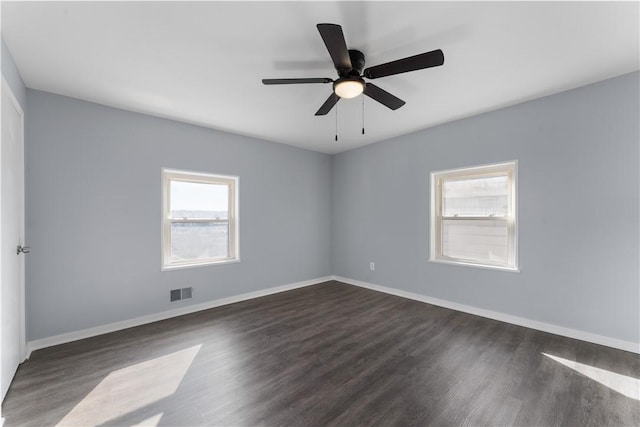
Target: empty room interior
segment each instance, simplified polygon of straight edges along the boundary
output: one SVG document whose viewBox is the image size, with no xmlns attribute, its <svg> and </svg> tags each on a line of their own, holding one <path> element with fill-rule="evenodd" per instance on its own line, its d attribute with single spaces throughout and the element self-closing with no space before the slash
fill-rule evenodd
<svg viewBox="0 0 640 427">
<path fill-rule="evenodd" d="M 389 426 L 638 426 L 640 416 L 640 2 L 386 2 L 382 1 L 190 2 L 39 2 L 1 1 L 2 131 L 0 189 L 1 426 Z"/>
</svg>

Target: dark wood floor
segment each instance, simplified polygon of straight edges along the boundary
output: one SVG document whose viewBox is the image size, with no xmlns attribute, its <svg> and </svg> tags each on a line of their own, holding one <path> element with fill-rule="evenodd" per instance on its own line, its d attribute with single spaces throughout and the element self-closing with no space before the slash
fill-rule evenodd
<svg viewBox="0 0 640 427">
<path fill-rule="evenodd" d="M 640 369 L 639 355 L 536 331 L 335 282 L 321 284 L 40 350 L 20 367 L 4 403 L 5 426 L 98 425 L 247 425 L 292 426 L 413 425 L 640 426 L 640 401 L 604 385 L 560 362 L 564 360 L 600 369 L 600 379 L 609 372 L 618 379 L 628 377 L 627 386 L 636 387 Z"/>
</svg>

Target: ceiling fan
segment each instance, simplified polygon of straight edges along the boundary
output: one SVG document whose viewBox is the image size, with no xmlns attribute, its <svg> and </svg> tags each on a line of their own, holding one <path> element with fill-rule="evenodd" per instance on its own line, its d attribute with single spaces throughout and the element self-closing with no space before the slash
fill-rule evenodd
<svg viewBox="0 0 640 427">
<path fill-rule="evenodd" d="M 325 115 L 332 109 L 341 98 L 353 98 L 363 93 L 394 111 L 404 105 L 404 101 L 371 83 L 365 82 L 364 78 L 373 79 L 442 65 L 444 61 L 443 52 L 439 49 L 393 61 L 364 69 L 365 61 L 365 54 L 358 50 L 348 50 L 341 25 L 324 23 L 316 25 L 331 57 L 339 77 L 335 80 L 328 78 L 301 78 L 263 79 L 262 83 L 266 85 L 319 83 L 333 83 L 333 92 L 316 113 L 316 116 Z"/>
</svg>

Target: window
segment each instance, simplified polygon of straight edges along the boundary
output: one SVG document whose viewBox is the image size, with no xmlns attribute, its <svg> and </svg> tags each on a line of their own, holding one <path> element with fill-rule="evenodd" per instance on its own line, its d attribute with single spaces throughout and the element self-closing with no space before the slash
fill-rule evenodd
<svg viewBox="0 0 640 427">
<path fill-rule="evenodd" d="M 166 269 L 238 261 L 238 244 L 237 197 L 238 178 L 182 171 L 163 169 L 162 175 L 163 189 L 163 217 L 162 236 L 163 248 L 162 267 Z"/>
<path fill-rule="evenodd" d="M 498 164 L 437 172 L 431 173 L 431 261 L 513 270 L 517 271 L 516 204 L 516 161 Z"/>
</svg>

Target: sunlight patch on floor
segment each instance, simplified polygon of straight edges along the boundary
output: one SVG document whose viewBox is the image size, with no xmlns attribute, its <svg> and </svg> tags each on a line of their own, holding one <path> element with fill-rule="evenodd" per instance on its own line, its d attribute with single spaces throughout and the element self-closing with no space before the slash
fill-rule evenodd
<svg viewBox="0 0 640 427">
<path fill-rule="evenodd" d="M 114 371 L 106 377 L 59 422 L 57 426 L 96 426 L 142 408 L 162 399 L 174 394 L 200 349 L 202 345 L 198 345 L 172 353 Z M 155 420 L 156 424 L 160 420 L 162 413 L 143 421 L 149 421 L 149 425 Z"/>
<path fill-rule="evenodd" d="M 144 420 L 139 423 L 132 425 L 132 427 L 157 427 L 163 415 L 163 412 L 160 413 L 155 415 Z"/>
<path fill-rule="evenodd" d="M 560 357 L 542 353 L 545 356 L 567 367 L 623 395 L 636 400 L 640 400 L 640 380 L 635 378 L 581 363 L 565 359 Z"/>
</svg>

